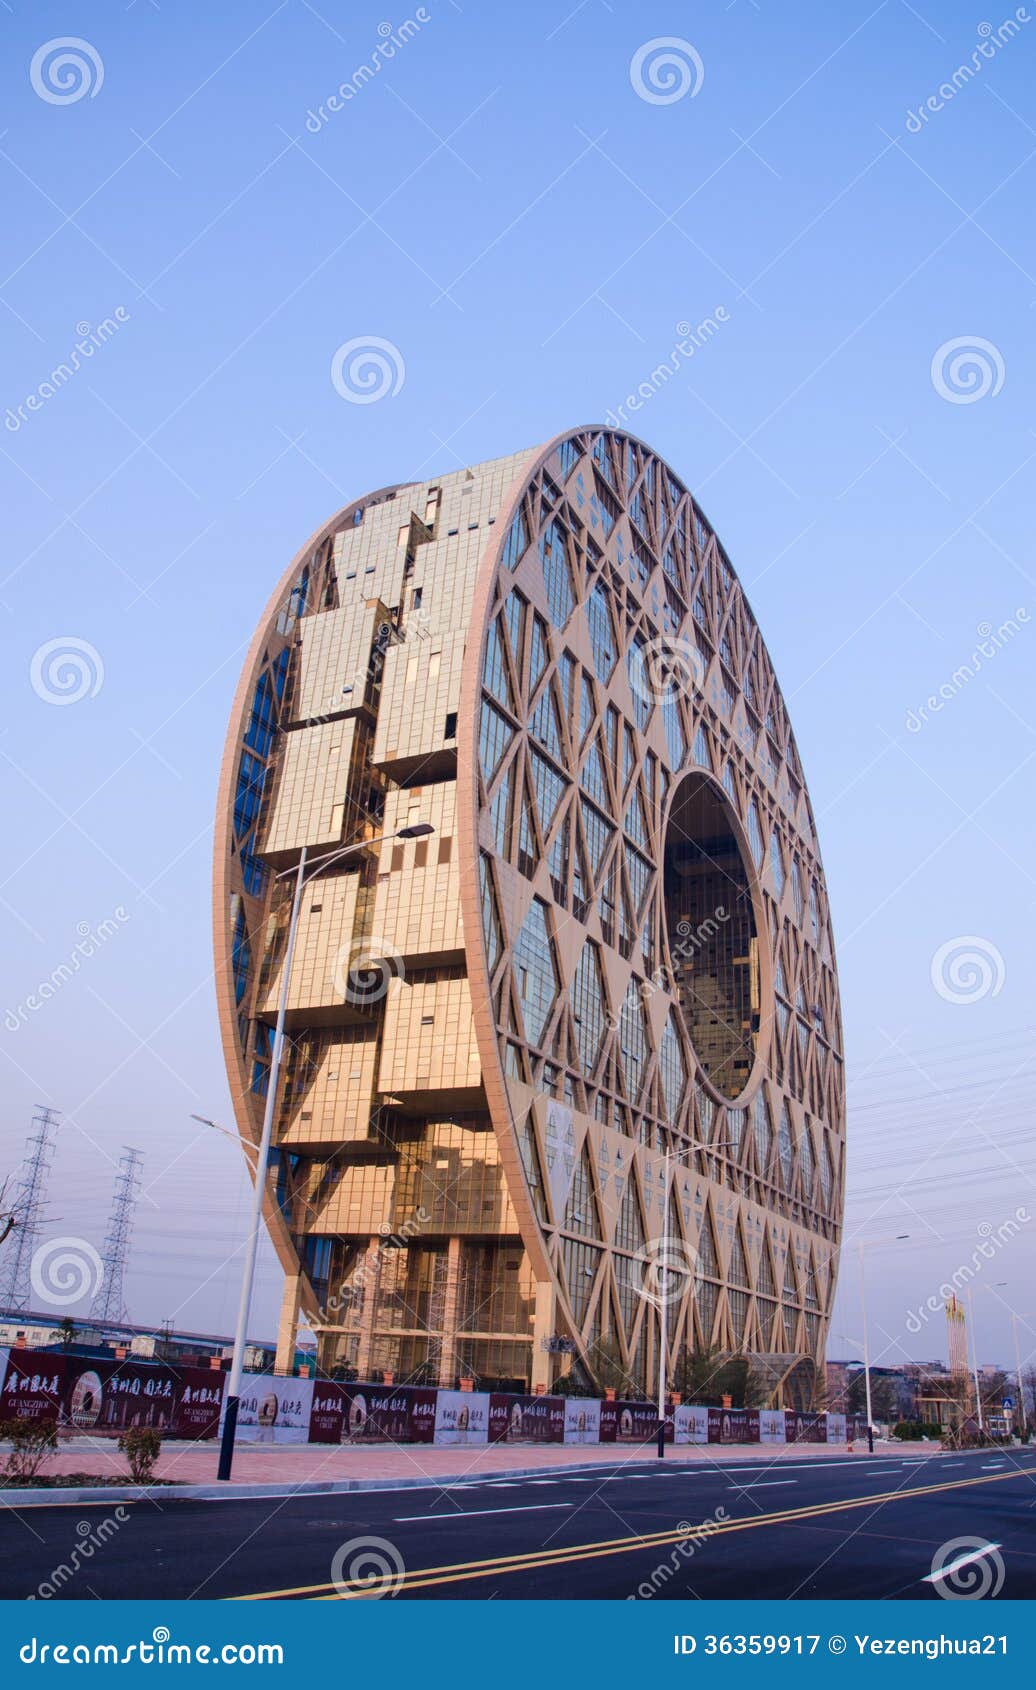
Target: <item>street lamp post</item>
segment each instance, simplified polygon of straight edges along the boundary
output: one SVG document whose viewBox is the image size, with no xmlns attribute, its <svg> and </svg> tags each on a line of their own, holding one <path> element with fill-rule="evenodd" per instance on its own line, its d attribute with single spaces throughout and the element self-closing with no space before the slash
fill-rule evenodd
<svg viewBox="0 0 1036 1690">
<path fill-rule="evenodd" d="M 1026 1314 L 1019 1315 L 1012 1309 L 1012 1324 L 1016 1365 L 1016 1375 L 1019 1398 L 1019 1408 L 1021 1420 L 1021 1432 L 1024 1439 L 1028 1429 L 1027 1418 L 1018 1331 L 1018 1321 L 1026 1319 Z"/>
<path fill-rule="evenodd" d="M 984 1431 L 984 1421 L 977 1355 L 977 1333 L 975 1329 L 972 1287 L 968 1285 L 967 1290 L 969 1314 L 969 1322 L 971 1329 L 972 1370 L 976 1394 L 976 1408 L 978 1423 L 978 1429 L 980 1436 Z"/>
<path fill-rule="evenodd" d="M 389 840 L 421 837 L 435 832 L 431 823 L 416 823 L 376 839 L 355 842 L 307 863 L 307 849 L 303 845 L 296 869 L 281 872 L 277 880 L 294 875 L 294 886 L 260 1142 L 256 1156 L 251 1226 L 246 1243 L 245 1258 L 217 1474 L 219 1480 L 230 1480 L 234 1450 L 245 1350 L 265 1192 L 283 1046 L 291 973 L 303 887 L 312 879 L 343 858 Z"/>
<path fill-rule="evenodd" d="M 858 1246 L 860 1266 L 861 1307 L 862 1311 L 865 1400 L 867 1420 L 868 1450 L 871 1455 L 874 1451 L 874 1437 L 869 1352 L 868 1326 L 865 1281 L 865 1250 L 870 1244 L 905 1241 L 910 1235 L 903 1234 L 891 1239 L 860 1241 Z"/>
<path fill-rule="evenodd" d="M 670 1174 L 671 1152 L 668 1146 L 665 1152 L 665 1174 L 663 1200 L 664 1211 L 659 1292 L 659 1351 L 657 1457 L 663 1460 L 665 1453 L 665 1408 L 667 1380 L 666 1375 L 666 1350 L 668 1331 L 667 1308 L 667 1279 L 669 1236 Z"/>
<path fill-rule="evenodd" d="M 982 1413 L 982 1388 L 979 1381 L 979 1333 L 975 1328 L 975 1302 L 972 1295 L 972 1286 L 968 1286 L 968 1322 L 972 1331 L 972 1375 L 975 1380 L 975 1410 L 979 1416 L 979 1431 L 985 1431 L 985 1417 Z M 1006 1279 L 998 1279 L 996 1284 L 980 1284 L 979 1291 L 989 1291 L 991 1296 L 1002 1290 L 1007 1283 Z"/>
</svg>

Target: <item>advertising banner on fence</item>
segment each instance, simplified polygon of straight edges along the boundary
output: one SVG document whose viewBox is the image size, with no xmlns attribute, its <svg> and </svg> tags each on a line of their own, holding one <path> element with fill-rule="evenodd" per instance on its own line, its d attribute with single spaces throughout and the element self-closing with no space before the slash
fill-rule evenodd
<svg viewBox="0 0 1036 1690">
<path fill-rule="evenodd" d="M 198 1438 L 216 1435 L 225 1376 L 203 1369 L 175 1367 L 133 1359 L 88 1358 L 43 1350 L 10 1351 L 0 1393 L 0 1418 L 52 1419 L 75 1431 L 116 1434 L 130 1426 L 150 1427 L 170 1435 Z"/>
<path fill-rule="evenodd" d="M 760 1415 L 758 1410 L 731 1410 L 711 1407 L 709 1411 L 709 1442 L 724 1444 L 755 1444 L 760 1442 Z"/>
<path fill-rule="evenodd" d="M 760 1442 L 766 1444 L 784 1444 L 786 1440 L 785 1417 L 783 1410 L 763 1409 L 759 1411 L 759 1434 Z"/>
<path fill-rule="evenodd" d="M 674 1412 L 675 1440 L 676 1444 L 704 1444 L 708 1442 L 709 1432 L 709 1411 L 707 1407 L 699 1405 L 679 1405 Z"/>
<path fill-rule="evenodd" d="M 541 1443 L 561 1443 L 564 1437 L 564 1398 L 545 1396 L 516 1396 L 491 1392 L 489 1412 L 489 1442 L 494 1443 L 504 1441 L 523 1441 Z"/>
<path fill-rule="evenodd" d="M 488 1442 L 490 1397 L 488 1393 L 463 1392 L 439 1390 L 436 1395 L 434 1442 L 438 1445 L 471 1445 L 484 1444 Z"/>
<path fill-rule="evenodd" d="M 179 1394 L 174 1408 L 173 1435 L 189 1439 L 214 1438 L 218 1431 L 226 1375 L 220 1371 L 192 1367 L 179 1369 Z"/>
<path fill-rule="evenodd" d="M 649 1402 L 626 1400 L 606 1401 L 601 1404 L 600 1442 L 641 1443 L 657 1440 L 658 1415 L 656 1406 Z M 672 1443 L 673 1436 L 672 1409 L 667 1412 L 665 1440 Z"/>
<path fill-rule="evenodd" d="M 432 1388 L 366 1384 L 340 1386 L 343 1404 L 340 1436 L 342 1442 L 433 1442 L 436 1425 L 436 1390 Z"/>
<path fill-rule="evenodd" d="M 125 1359 L 112 1364 L 97 1364 L 97 1371 L 88 1368 L 74 1386 L 70 1404 L 84 1387 L 82 1382 L 97 1379 L 102 1382 L 98 1412 L 92 1427 L 98 1431 L 122 1431 L 130 1427 L 147 1427 L 166 1432 L 171 1430 L 179 1380 L 173 1368 Z"/>
<path fill-rule="evenodd" d="M 564 1443 L 569 1444 L 597 1444 L 600 1440 L 601 1416 L 601 1402 L 596 1400 L 579 1398 L 565 1399 L 564 1414 Z"/>
<path fill-rule="evenodd" d="M 304 1443 L 308 1441 L 314 1381 L 268 1375 L 245 1375 L 242 1386 L 236 1435 L 241 1441 L 263 1443 Z"/>
<path fill-rule="evenodd" d="M 846 1442 L 847 1437 L 847 1424 L 845 1414 L 828 1413 L 826 1417 L 827 1427 L 827 1440 L 829 1444 Z"/>
<path fill-rule="evenodd" d="M 14 1350 L 9 1351 L 2 1389 L 2 1418 L 58 1419 L 61 1412 L 67 1373 L 67 1357 L 43 1351 Z"/>
<path fill-rule="evenodd" d="M 342 1442 L 345 1413 L 345 1388 L 338 1383 L 317 1380 L 314 1385 L 310 1416 L 309 1442 L 336 1444 Z"/>
<path fill-rule="evenodd" d="M 820 1413 L 785 1410 L 787 1443 L 827 1443 L 826 1415 Z"/>
</svg>

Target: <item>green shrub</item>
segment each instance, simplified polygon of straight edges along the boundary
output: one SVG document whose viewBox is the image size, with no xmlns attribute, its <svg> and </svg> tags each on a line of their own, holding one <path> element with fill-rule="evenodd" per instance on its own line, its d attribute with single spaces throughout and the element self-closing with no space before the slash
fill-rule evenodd
<svg viewBox="0 0 1036 1690">
<path fill-rule="evenodd" d="M 137 1484 L 147 1484 L 152 1480 L 154 1468 L 161 1450 L 161 1435 L 155 1428 L 131 1427 L 119 1436 L 118 1449 L 126 1454 L 132 1478 Z"/>
<path fill-rule="evenodd" d="M 943 1430 L 940 1424 L 916 1420 L 904 1420 L 897 1423 L 891 1430 L 892 1436 L 904 1441 L 915 1441 L 923 1439 L 939 1439 L 943 1434 Z"/>
<path fill-rule="evenodd" d="M 48 1419 L 40 1420 L 20 1417 L 0 1422 L 0 1440 L 11 1444 L 2 1473 L 3 1477 L 18 1483 L 30 1483 L 36 1476 L 44 1462 L 57 1448 L 57 1433 L 56 1422 Z"/>
</svg>

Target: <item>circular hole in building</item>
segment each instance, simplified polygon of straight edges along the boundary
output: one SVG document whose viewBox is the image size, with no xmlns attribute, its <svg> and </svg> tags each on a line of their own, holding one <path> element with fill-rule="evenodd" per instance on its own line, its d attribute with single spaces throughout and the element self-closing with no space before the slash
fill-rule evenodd
<svg viewBox="0 0 1036 1690">
<path fill-rule="evenodd" d="M 733 825 L 733 813 L 721 788 L 700 773 L 692 773 L 677 787 L 670 810 L 664 852 L 664 907 L 674 992 L 700 1064 L 713 1087 L 731 1100 L 743 1093 L 754 1065 L 760 1024 L 759 950 L 751 874 Z"/>
</svg>

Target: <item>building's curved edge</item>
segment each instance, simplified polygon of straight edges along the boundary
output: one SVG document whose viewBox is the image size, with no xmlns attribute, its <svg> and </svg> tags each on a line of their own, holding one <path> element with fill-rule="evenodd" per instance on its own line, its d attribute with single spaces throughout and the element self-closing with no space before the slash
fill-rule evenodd
<svg viewBox="0 0 1036 1690">
<path fill-rule="evenodd" d="M 355 509 L 390 496 L 408 484 L 391 484 L 348 501 L 314 531 L 292 559 L 271 594 L 248 647 L 231 706 L 218 779 L 213 847 L 212 904 L 214 979 L 223 1054 L 228 1077 L 237 1076 L 231 1089 L 235 1120 L 250 1176 L 252 1172 L 244 1146 L 259 1143 L 250 1109 L 247 1070 L 237 1034 L 232 978 L 231 937 L 229 915 L 231 847 L 233 836 L 233 807 L 244 722 L 270 641 L 284 645 L 288 637 L 276 634 L 276 620 L 290 593 L 293 582 L 315 549 L 341 528 Z M 263 1202 L 264 1220 L 280 1264 L 286 1275 L 299 1273 L 299 1260 L 284 1219 L 268 1187 Z M 303 1297 L 316 1309 L 306 1286 Z"/>
</svg>

